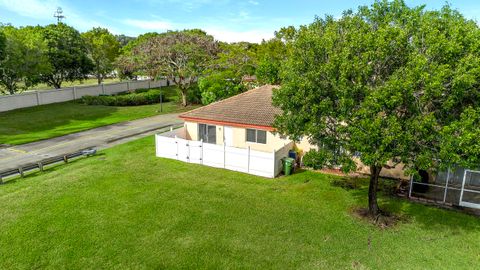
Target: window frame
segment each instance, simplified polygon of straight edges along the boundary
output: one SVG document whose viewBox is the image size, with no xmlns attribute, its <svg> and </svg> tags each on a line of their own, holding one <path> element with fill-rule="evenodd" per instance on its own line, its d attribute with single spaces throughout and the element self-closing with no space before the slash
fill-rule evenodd
<svg viewBox="0 0 480 270">
<path fill-rule="evenodd" d="M 246 128 L 245 131 L 245 139 L 246 143 L 252 143 L 266 145 L 267 143 L 267 131 L 263 130 L 257 129 Z M 259 142 L 258 137 L 258 132 L 264 132 L 265 134 L 265 142 Z M 248 131 L 250 130 L 254 131 L 254 137 L 255 137 L 254 141 L 250 141 L 248 138 Z"/>
<path fill-rule="evenodd" d="M 205 143 L 216 144 L 216 136 L 217 130 L 216 132 L 217 126 L 213 125 L 204 124 L 199 122 L 197 130 L 198 139 Z M 213 138 L 214 142 L 211 142 L 209 139 L 210 135 L 209 132 L 209 128 L 212 128 L 213 126 L 214 133 L 215 133 Z M 201 128 L 202 124 L 204 126 L 205 134 L 201 134 Z M 206 136 L 203 136 L 204 135 Z"/>
</svg>

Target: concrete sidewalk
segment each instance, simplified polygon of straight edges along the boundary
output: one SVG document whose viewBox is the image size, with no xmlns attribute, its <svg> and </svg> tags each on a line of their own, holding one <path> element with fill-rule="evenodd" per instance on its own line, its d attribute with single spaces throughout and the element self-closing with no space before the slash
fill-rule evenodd
<svg viewBox="0 0 480 270">
<path fill-rule="evenodd" d="M 22 165 L 38 162 L 46 158 L 63 155 L 87 148 L 94 147 L 97 149 L 103 149 L 118 144 L 153 134 L 163 128 L 173 125 L 178 125 L 182 123 L 177 114 L 166 114 L 147 118 L 105 126 L 77 133 L 31 143 L 15 146 L 0 149 L 0 170 L 16 168 Z"/>
</svg>

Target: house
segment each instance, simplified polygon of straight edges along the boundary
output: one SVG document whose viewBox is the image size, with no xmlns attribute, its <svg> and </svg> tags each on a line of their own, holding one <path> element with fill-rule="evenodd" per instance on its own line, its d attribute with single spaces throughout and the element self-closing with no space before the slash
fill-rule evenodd
<svg viewBox="0 0 480 270">
<path fill-rule="evenodd" d="M 294 148 L 299 151 L 304 153 L 316 147 L 308 142 L 307 137 L 296 142 L 275 132 L 273 124 L 276 115 L 280 114 L 282 110 L 272 105 L 272 93 L 279 87 L 271 85 L 265 85 L 185 113 L 179 116 L 184 120 L 184 127 L 171 133 L 157 135 L 157 156 L 179 159 L 185 161 L 246 172 L 269 177 L 276 177 L 281 170 L 281 158 L 288 156 L 288 151 Z M 386 177 L 408 179 L 401 168 L 397 167 L 393 169 L 386 169 L 382 170 L 381 176 Z M 369 174 L 369 168 L 357 160 L 358 171 L 365 174 Z M 252 162 L 251 156 L 261 156 L 267 154 L 261 161 Z M 255 166 L 259 166 L 260 163 L 263 170 L 252 170 Z"/>
<path fill-rule="evenodd" d="M 270 152 L 282 147 L 292 141 L 287 138 L 283 137 L 276 133 L 273 124 L 275 115 L 282 113 L 280 109 L 272 105 L 272 93 L 276 87 L 271 85 L 267 85 L 250 90 L 240 94 L 185 113 L 179 116 L 185 121 L 186 139 L 196 141 L 203 140 L 203 142 L 240 148 L 245 148 L 250 147 L 250 149 L 259 151 Z M 304 145 L 310 149 L 311 146 L 305 140 Z"/>
<path fill-rule="evenodd" d="M 280 109 L 272 105 L 272 95 L 277 86 L 266 85 L 179 115 L 184 121 L 184 127 L 171 133 L 157 135 L 157 156 L 173 158 L 185 161 L 240 171 L 268 177 L 275 177 L 281 170 L 281 159 L 287 156 L 289 151 L 295 146 L 305 152 L 315 146 L 310 145 L 306 139 L 296 143 L 291 140 L 276 133 L 273 124 L 276 115 L 281 113 Z"/>
</svg>

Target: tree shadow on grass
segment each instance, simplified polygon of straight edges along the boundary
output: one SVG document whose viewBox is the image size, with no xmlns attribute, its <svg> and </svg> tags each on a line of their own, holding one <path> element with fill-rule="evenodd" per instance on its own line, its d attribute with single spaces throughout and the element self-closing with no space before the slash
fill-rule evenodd
<svg viewBox="0 0 480 270">
<path fill-rule="evenodd" d="M 70 101 L 70 102 L 55 103 L 51 104 L 19 109 L 0 113 L 0 132 L 4 137 L 19 135 L 29 136 L 29 133 L 36 133 L 50 131 L 54 134 L 63 135 L 70 128 L 80 128 L 89 126 L 93 122 L 95 122 L 113 115 L 119 110 L 117 107 L 105 106 L 92 106 L 81 104 L 77 102 Z M 71 125 L 72 121 L 86 122 L 84 124 L 78 123 Z"/>
<path fill-rule="evenodd" d="M 381 209 L 398 216 L 403 217 L 404 220 L 410 220 L 415 222 L 422 230 L 439 231 L 447 229 L 456 232 L 471 230 L 480 230 L 480 218 L 460 211 L 444 209 L 438 207 L 420 204 L 420 203 L 410 201 L 405 198 L 396 197 L 392 195 L 390 190 L 380 189 L 379 192 L 379 205 Z M 347 190 L 353 197 L 357 205 L 361 207 L 368 207 L 368 181 L 361 180 L 357 188 Z M 390 181 L 383 179 L 379 181 Z M 379 186 L 383 186 L 381 182 Z"/>
</svg>

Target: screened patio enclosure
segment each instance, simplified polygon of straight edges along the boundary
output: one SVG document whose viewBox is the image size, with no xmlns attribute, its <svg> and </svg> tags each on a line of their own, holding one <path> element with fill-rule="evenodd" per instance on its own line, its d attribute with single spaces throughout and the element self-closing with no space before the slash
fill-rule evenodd
<svg viewBox="0 0 480 270">
<path fill-rule="evenodd" d="M 422 198 L 440 203 L 477 209 L 480 209 L 480 170 L 474 170 L 457 167 L 445 171 L 441 171 L 435 174 L 429 174 L 425 172 L 421 172 L 419 177 L 412 177 L 410 187 L 409 196 L 411 197 Z"/>
</svg>

